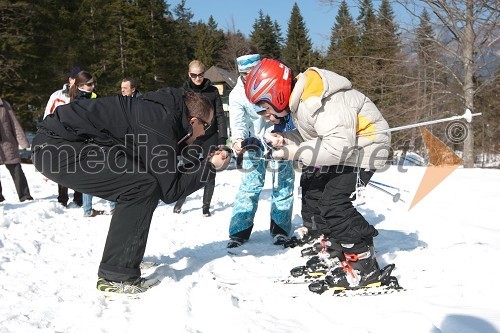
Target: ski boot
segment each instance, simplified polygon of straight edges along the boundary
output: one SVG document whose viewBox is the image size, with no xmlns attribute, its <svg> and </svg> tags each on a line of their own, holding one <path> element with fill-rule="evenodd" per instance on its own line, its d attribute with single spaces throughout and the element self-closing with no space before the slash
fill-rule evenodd
<svg viewBox="0 0 500 333">
<path fill-rule="evenodd" d="M 293 248 L 297 246 L 303 246 L 307 244 L 312 244 L 317 238 L 318 240 L 319 235 L 315 232 L 310 231 L 307 227 L 302 227 L 297 229 L 294 233 L 296 235 L 294 235 L 283 244 L 284 248 Z"/>
<path fill-rule="evenodd" d="M 308 260 L 304 266 L 298 266 L 293 268 L 290 272 L 291 276 L 295 278 L 303 277 L 305 279 L 316 279 L 324 276 L 334 267 L 340 264 L 341 260 L 337 257 L 330 258 L 322 257 L 318 255 L 313 257 Z"/>
<path fill-rule="evenodd" d="M 301 256 L 305 257 L 317 255 L 321 253 L 326 253 L 334 251 L 339 252 L 335 254 L 343 258 L 343 254 L 342 247 L 338 243 L 331 239 L 321 236 L 318 242 L 315 243 L 310 247 L 305 248 L 301 250 Z"/>
<path fill-rule="evenodd" d="M 305 266 L 299 266 L 292 269 L 290 273 L 294 277 L 298 277 L 304 275 L 308 277 L 317 278 L 325 275 L 329 271 L 335 267 L 339 266 L 341 262 L 345 259 L 341 247 L 338 243 L 326 239 L 322 239 L 322 242 L 316 244 L 323 244 L 312 246 L 315 250 L 316 255 L 313 256 L 307 261 Z"/>
<path fill-rule="evenodd" d="M 349 254 L 345 253 L 345 260 L 341 261 L 341 265 L 335 267 L 326 275 L 324 280 L 322 281 L 315 282 L 309 285 L 309 290 L 316 293 L 321 293 L 327 290 L 340 291 L 348 289 L 353 290 L 353 289 L 377 287 L 382 285 L 382 273 L 376 260 L 374 248 L 373 246 L 368 246 L 368 250 L 358 254 Z M 387 274 L 383 274 L 385 279 Z"/>
</svg>

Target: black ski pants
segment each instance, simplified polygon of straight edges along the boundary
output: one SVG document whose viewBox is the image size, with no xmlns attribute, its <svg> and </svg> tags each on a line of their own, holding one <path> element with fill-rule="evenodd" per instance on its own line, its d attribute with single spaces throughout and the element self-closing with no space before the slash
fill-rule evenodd
<svg viewBox="0 0 500 333">
<path fill-rule="evenodd" d="M 68 192 L 68 188 L 59 184 L 58 185 L 58 198 L 57 196 L 58 202 L 59 202 L 65 206 L 67 206 L 68 201 L 69 199 Z M 81 192 L 75 191 L 74 190 L 73 198 L 73 202 L 79 206 L 82 206 L 83 200 L 83 196 Z"/>
<path fill-rule="evenodd" d="M 206 159 L 208 155 L 216 150 L 217 146 L 213 144 L 212 145 L 208 145 L 209 142 L 205 142 L 195 141 L 194 145 L 189 147 L 191 151 L 189 154 L 188 151 L 183 151 L 184 155 L 191 154 L 189 155 L 187 161 L 189 164 L 189 157 L 191 156 L 196 156 L 201 154 Z M 203 195 L 202 206 L 203 209 L 209 209 L 213 196 L 215 188 L 215 177 L 209 180 L 204 187 L 204 191 Z M 186 201 L 187 197 L 185 197 L 178 200 L 175 205 L 176 208 L 181 208 Z"/>
<path fill-rule="evenodd" d="M 103 147 L 82 142 L 70 142 L 62 139 L 49 137 L 40 133 L 33 139 L 33 162 L 37 170 L 53 181 L 64 186 L 117 203 L 112 217 L 102 258 L 98 272 L 98 276 L 114 281 L 132 281 L 140 277 L 141 273 L 139 266 L 145 251 L 151 220 L 161 195 L 160 189 L 155 177 L 146 172 L 139 172 L 137 162 L 122 152 L 118 154 L 112 154 L 114 158 L 107 158 L 110 154 L 109 147 Z M 98 163 L 94 161 L 106 161 L 106 163 Z"/>
<path fill-rule="evenodd" d="M 23 171 L 20 163 L 13 164 L 4 164 L 9 171 L 14 182 L 15 186 L 19 199 L 19 200 L 23 201 L 31 197 L 29 187 L 25 175 Z M 0 197 L 3 197 L 1 183 L 0 184 Z"/>
<path fill-rule="evenodd" d="M 204 191 L 203 195 L 202 206 L 203 209 L 208 208 L 210 207 L 211 201 L 214 193 L 215 185 L 215 178 L 211 179 L 210 179 L 204 187 Z M 185 197 L 180 199 L 176 202 L 175 207 L 180 208 L 182 207 L 185 202 L 187 198 L 188 197 Z"/>
<path fill-rule="evenodd" d="M 321 167 L 308 167 L 303 170 L 301 178 L 302 196 L 302 214 L 305 227 L 334 240 L 340 243 L 355 245 L 350 250 L 350 254 L 364 251 L 367 245 L 373 245 L 373 239 L 379 232 L 365 220 L 352 204 L 351 194 L 355 191 L 358 171 L 362 182 L 366 185 L 373 175 L 374 171 L 345 166 L 325 166 Z"/>
</svg>

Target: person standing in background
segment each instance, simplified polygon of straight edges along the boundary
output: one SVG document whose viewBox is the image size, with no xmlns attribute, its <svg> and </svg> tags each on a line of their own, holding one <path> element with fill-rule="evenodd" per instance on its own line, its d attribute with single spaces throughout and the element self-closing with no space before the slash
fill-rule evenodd
<svg viewBox="0 0 500 333">
<path fill-rule="evenodd" d="M 69 94 L 71 102 L 78 100 L 88 99 L 92 98 L 96 98 L 97 96 L 94 92 L 95 85 L 95 81 L 90 73 L 84 71 L 80 71 L 76 76 L 74 80 L 74 84 L 70 88 Z M 92 205 L 93 195 L 83 193 L 82 198 L 82 206 L 84 213 L 84 217 L 94 217 L 98 215 L 103 215 L 105 211 L 93 209 Z M 113 212 L 115 208 L 115 202 L 110 201 L 110 212 Z"/>
<path fill-rule="evenodd" d="M 127 77 L 122 80 L 121 85 L 121 92 L 122 96 L 137 97 L 141 96 L 141 94 L 138 89 L 135 80 L 129 77 Z"/>
<path fill-rule="evenodd" d="M 29 148 L 30 145 L 22 128 L 16 117 L 10 104 L 0 98 L 0 164 L 6 166 L 12 176 L 18 195 L 20 201 L 33 200 L 29 188 L 26 178 L 21 166 L 21 162 L 19 152 L 19 145 L 24 149 Z M 2 193 L 2 188 L 0 182 L 0 202 L 4 201 L 5 199 Z"/>
<path fill-rule="evenodd" d="M 201 136 L 195 141 L 191 150 L 184 153 L 183 158 L 196 156 L 200 156 L 206 158 L 211 152 L 217 148 L 221 148 L 225 147 L 227 139 L 227 126 L 220 96 L 218 89 L 212 85 L 210 79 L 204 78 L 205 66 L 201 61 L 193 60 L 188 67 L 188 78 L 181 88 L 185 91 L 192 91 L 203 95 L 209 99 L 213 106 L 215 112 L 212 123 L 206 130 L 205 134 Z M 202 206 L 202 215 L 208 218 L 211 214 L 209 209 L 215 186 L 215 177 L 204 187 L 203 201 Z M 174 209 L 174 213 L 180 213 L 186 198 L 182 198 L 176 202 Z"/>
<path fill-rule="evenodd" d="M 50 97 L 45 109 L 44 115 L 44 119 L 49 115 L 53 113 L 58 106 L 68 104 L 70 101 L 70 97 L 69 92 L 75 81 L 77 74 L 83 70 L 81 67 L 75 66 L 68 74 L 67 83 L 64 84 L 62 89 L 55 91 Z M 65 207 L 67 207 L 69 198 L 68 195 L 68 188 L 58 184 L 58 202 L 62 204 Z M 73 198 L 73 205 L 81 207 L 82 205 L 82 195 L 79 191 L 74 191 Z"/>
</svg>

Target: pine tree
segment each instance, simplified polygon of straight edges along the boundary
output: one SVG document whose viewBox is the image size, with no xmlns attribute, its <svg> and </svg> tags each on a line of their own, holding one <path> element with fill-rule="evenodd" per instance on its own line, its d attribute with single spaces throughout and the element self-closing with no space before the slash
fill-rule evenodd
<svg viewBox="0 0 500 333">
<path fill-rule="evenodd" d="M 353 73 L 352 69 L 353 69 L 354 56 L 358 55 L 359 40 L 358 35 L 358 30 L 350 13 L 346 1 L 343 0 L 339 8 L 336 19 L 331 31 L 330 42 L 327 54 L 327 61 L 329 66 L 336 72 L 351 79 Z"/>
<path fill-rule="evenodd" d="M 100 96 L 113 95 L 119 93 L 119 83 L 122 78 L 129 73 L 143 72 L 142 62 L 144 57 L 150 58 L 149 52 L 145 51 L 144 42 L 139 33 L 144 30 L 145 20 L 144 13 L 135 1 L 126 2 L 119 0 L 106 1 L 102 0 L 87 0 L 82 2 L 79 11 L 79 18 L 87 24 L 79 26 L 78 41 L 73 49 L 76 53 L 75 58 L 77 63 L 93 74 L 97 82 L 96 90 Z"/>
<path fill-rule="evenodd" d="M 144 55 L 140 64 L 145 69 L 140 73 L 130 72 L 126 74 L 134 77 L 143 91 L 152 90 L 167 85 L 179 85 L 182 79 L 185 75 L 186 60 L 186 55 L 178 51 L 183 49 L 180 45 L 184 43 L 184 39 L 177 27 L 177 23 L 173 18 L 168 5 L 162 0 L 143 0 L 139 2 L 142 9 L 142 16 L 144 20 L 143 29 L 141 33 L 141 37 L 143 41 L 143 47 L 142 51 Z"/>
<path fill-rule="evenodd" d="M 258 19 L 256 19 L 253 25 L 253 29 L 250 34 L 251 42 L 256 47 L 263 58 L 280 58 L 281 52 L 281 45 L 283 41 L 281 34 L 281 28 L 277 22 L 272 22 L 270 16 L 262 14 L 264 13 L 260 9 Z"/>
<path fill-rule="evenodd" d="M 75 26 L 69 26 L 68 15 L 64 14 L 74 9 L 74 2 L 39 0 L 41 1 L 0 1 L 0 96 L 11 103 L 24 129 L 35 130 L 35 119 L 41 115 L 51 92 L 55 90 L 52 86 L 60 89 L 66 68 L 61 69 L 61 64 L 65 64 L 65 38 L 66 34 L 70 35 Z M 67 24 L 59 27 L 58 23 Z"/>
<path fill-rule="evenodd" d="M 312 46 L 311 41 L 308 35 L 308 29 L 307 29 L 297 3 L 294 3 L 289 21 L 288 20 L 287 40 L 284 48 L 282 52 L 282 56 L 285 63 L 296 73 L 302 72 L 310 65 Z"/>
<path fill-rule="evenodd" d="M 195 58 L 195 41 L 192 36 L 195 23 L 191 22 L 194 16 L 192 13 L 190 8 L 185 6 L 186 0 L 182 0 L 174 9 L 173 11 L 175 15 L 177 24 L 177 30 L 183 38 L 180 46 L 181 48 L 177 52 L 184 54 L 186 58 L 186 62 Z"/>
<path fill-rule="evenodd" d="M 217 29 L 217 24 L 213 17 L 210 15 L 207 25 L 201 22 L 196 26 L 195 33 L 196 45 L 195 58 L 203 62 L 207 68 L 207 69 L 216 64 L 219 60 L 220 54 L 224 47 L 224 34 L 222 30 Z"/>
<path fill-rule="evenodd" d="M 373 69 L 378 72 L 373 76 L 376 79 L 372 82 L 374 89 L 374 95 L 371 97 L 379 103 L 377 105 L 387 119 L 392 120 L 394 115 L 401 109 L 403 99 L 402 96 L 403 91 L 401 88 L 403 81 L 403 76 L 401 76 L 402 68 L 398 31 L 398 27 L 395 22 L 395 16 L 391 6 L 388 0 L 382 0 L 376 19 L 376 28 L 373 33 L 377 42 L 370 55 L 373 59 Z"/>
<path fill-rule="evenodd" d="M 357 19 L 358 23 L 360 27 L 360 54 L 363 56 L 367 56 L 372 55 L 377 49 L 377 41 L 376 37 L 377 25 L 377 21 L 373 5 L 371 0 L 362 0 L 359 10 L 359 15 Z"/>
<path fill-rule="evenodd" d="M 399 46 L 398 27 L 395 23 L 395 17 L 394 12 L 388 0 L 382 0 L 381 4 L 379 8 L 377 19 L 378 23 L 377 37 L 378 43 L 378 47 L 381 51 L 382 55 L 385 55 L 390 58 L 394 56 L 399 50 Z"/>
</svg>

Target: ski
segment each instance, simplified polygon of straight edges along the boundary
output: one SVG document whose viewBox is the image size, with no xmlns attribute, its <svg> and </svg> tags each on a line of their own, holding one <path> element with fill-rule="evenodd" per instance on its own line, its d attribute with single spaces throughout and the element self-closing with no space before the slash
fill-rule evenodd
<svg viewBox="0 0 500 333">
<path fill-rule="evenodd" d="M 337 290 L 329 289 L 327 285 L 319 293 L 317 289 L 320 284 L 315 284 L 312 291 L 310 284 L 309 288 L 312 292 L 324 295 L 330 295 L 333 297 L 343 297 L 366 296 L 374 296 L 383 295 L 401 292 L 407 290 L 400 286 L 397 280 L 394 276 L 388 277 L 391 281 L 387 284 L 383 284 L 379 286 L 366 287 L 357 289 L 351 289 Z"/>
<path fill-rule="evenodd" d="M 301 266 L 297 266 L 291 269 L 290 274 L 291 275 L 284 279 L 279 279 L 274 282 L 280 282 L 286 284 L 303 284 L 312 282 L 317 280 L 325 276 L 331 268 L 331 265 L 324 261 L 318 256 L 314 256 L 307 261 L 306 265 Z"/>
<path fill-rule="evenodd" d="M 319 280 L 311 283 L 308 287 L 311 292 L 319 294 L 323 294 L 326 292 L 331 292 L 332 296 L 339 297 L 362 296 L 371 296 L 387 294 L 403 291 L 405 289 L 400 286 L 396 277 L 390 275 L 395 267 L 395 264 L 389 264 L 381 270 L 381 275 L 378 283 L 369 286 L 352 289 L 341 289 L 331 288 L 327 281 L 323 280 Z"/>
<path fill-rule="evenodd" d="M 291 275 L 284 279 L 277 279 L 274 281 L 275 283 L 290 284 L 310 284 L 311 282 L 318 281 L 323 275 L 313 276 L 309 275 L 305 275 L 298 277 Z"/>
</svg>

